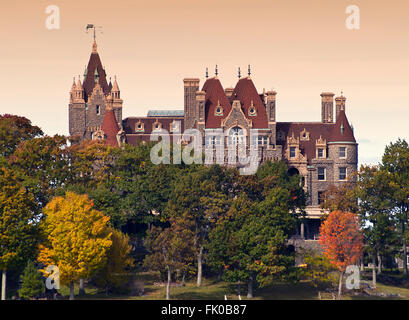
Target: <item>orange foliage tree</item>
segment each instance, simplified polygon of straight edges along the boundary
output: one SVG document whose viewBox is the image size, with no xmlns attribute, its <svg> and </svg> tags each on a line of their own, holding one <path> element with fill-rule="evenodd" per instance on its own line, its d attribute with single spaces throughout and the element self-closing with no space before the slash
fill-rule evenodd
<svg viewBox="0 0 409 320">
<path fill-rule="evenodd" d="M 332 211 L 327 218 L 321 225 L 320 230 L 319 242 L 323 249 L 324 253 L 334 266 L 338 269 L 340 273 L 338 293 L 338 299 L 341 299 L 342 289 L 342 285 L 343 275 L 348 265 L 356 264 L 362 255 L 363 245 L 363 237 L 361 229 L 360 231 L 359 217 L 354 213 L 339 211 Z"/>
</svg>

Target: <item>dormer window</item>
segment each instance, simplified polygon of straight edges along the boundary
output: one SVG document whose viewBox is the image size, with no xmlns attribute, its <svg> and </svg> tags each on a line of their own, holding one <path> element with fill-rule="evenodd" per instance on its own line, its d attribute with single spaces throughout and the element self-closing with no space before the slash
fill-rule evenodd
<svg viewBox="0 0 409 320">
<path fill-rule="evenodd" d="M 152 129 L 155 130 L 160 130 L 162 128 L 162 124 L 160 122 L 156 121 L 153 123 Z"/>
<path fill-rule="evenodd" d="M 251 104 L 248 111 L 249 116 L 255 116 L 257 115 L 256 108 L 254 106 L 253 101 L 251 101 Z"/>
<path fill-rule="evenodd" d="M 223 108 L 220 104 L 219 100 L 218 103 L 218 104 L 215 109 L 214 115 L 217 116 L 223 116 Z"/>
<path fill-rule="evenodd" d="M 296 147 L 290 147 L 290 158 L 295 158 L 296 156 Z"/>
<path fill-rule="evenodd" d="M 308 133 L 304 127 L 303 131 L 300 132 L 300 140 L 307 141 L 309 140 L 310 136 L 309 131 Z"/>
<path fill-rule="evenodd" d="M 140 121 L 138 121 L 135 126 L 135 131 L 138 132 L 144 132 L 144 123 L 143 123 Z"/>
</svg>

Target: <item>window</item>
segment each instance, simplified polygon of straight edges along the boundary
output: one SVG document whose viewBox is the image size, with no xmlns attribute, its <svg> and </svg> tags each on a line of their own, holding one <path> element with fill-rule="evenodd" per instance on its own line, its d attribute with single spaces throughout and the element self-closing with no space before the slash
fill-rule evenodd
<svg viewBox="0 0 409 320">
<path fill-rule="evenodd" d="M 218 145 L 222 144 L 221 143 L 221 136 L 206 136 L 206 146 L 208 147 L 212 147 Z"/>
<path fill-rule="evenodd" d="M 325 173 L 325 168 L 321 167 L 319 167 L 318 170 L 318 180 L 322 180 L 320 181 L 326 180 Z"/>
<path fill-rule="evenodd" d="M 258 136 L 258 145 L 265 146 L 263 145 L 267 145 L 268 141 L 268 137 L 264 136 Z"/>
<path fill-rule="evenodd" d="M 99 105 L 98 105 L 96 105 L 96 114 L 99 115 L 100 115 L 100 110 L 101 112 L 100 107 Z"/>
<path fill-rule="evenodd" d="M 296 147 L 290 147 L 290 158 L 295 158 L 296 156 Z"/>
<path fill-rule="evenodd" d="M 324 149 L 322 148 L 318 148 L 318 158 L 324 158 Z"/>
<path fill-rule="evenodd" d="M 346 180 L 347 174 L 347 168 L 345 167 L 340 167 L 339 170 L 339 180 Z"/>
<path fill-rule="evenodd" d="M 346 158 L 346 147 L 339 147 L 339 158 Z"/>
</svg>

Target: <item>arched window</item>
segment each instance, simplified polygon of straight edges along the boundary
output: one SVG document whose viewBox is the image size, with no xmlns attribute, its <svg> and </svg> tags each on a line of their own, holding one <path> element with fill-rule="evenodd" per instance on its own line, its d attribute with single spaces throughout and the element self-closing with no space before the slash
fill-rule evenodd
<svg viewBox="0 0 409 320">
<path fill-rule="evenodd" d="M 229 144 L 237 146 L 238 145 L 245 145 L 245 137 L 244 130 L 240 127 L 236 126 L 232 128 L 231 128 L 229 132 Z"/>
</svg>

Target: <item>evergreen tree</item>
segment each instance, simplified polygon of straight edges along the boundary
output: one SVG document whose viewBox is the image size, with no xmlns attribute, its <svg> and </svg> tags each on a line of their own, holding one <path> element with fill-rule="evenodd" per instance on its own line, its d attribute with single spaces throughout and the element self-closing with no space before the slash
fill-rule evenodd
<svg viewBox="0 0 409 320">
<path fill-rule="evenodd" d="M 44 282 L 43 278 L 41 274 L 37 269 L 32 261 L 30 260 L 25 268 L 23 273 L 20 278 L 21 282 L 21 287 L 18 292 L 20 297 L 24 299 L 29 299 L 40 296 L 45 290 Z"/>
</svg>

